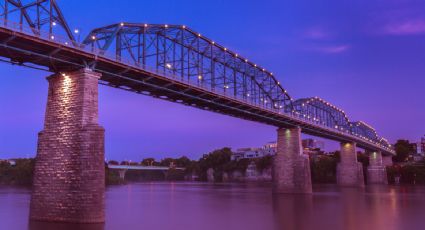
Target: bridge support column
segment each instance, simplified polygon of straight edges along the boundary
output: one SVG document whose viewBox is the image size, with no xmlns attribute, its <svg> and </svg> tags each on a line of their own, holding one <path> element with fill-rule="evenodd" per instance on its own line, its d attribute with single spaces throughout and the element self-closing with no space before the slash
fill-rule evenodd
<svg viewBox="0 0 425 230">
<path fill-rule="evenodd" d="M 273 166 L 273 192 L 278 193 L 312 193 L 312 189 L 310 169 L 309 159 L 308 156 L 304 155 L 302 151 L 301 138 L 301 129 L 299 127 L 290 129 L 282 128 L 277 129 L 278 136 L 277 141 L 277 153 L 274 159 Z"/>
<path fill-rule="evenodd" d="M 388 166 L 392 166 L 393 164 L 392 157 L 391 155 L 389 156 L 382 156 L 382 160 L 383 164 L 384 167 Z"/>
<path fill-rule="evenodd" d="M 127 171 L 127 169 L 120 169 L 122 170 L 118 170 L 119 176 L 122 181 L 125 181 L 125 175 Z"/>
<path fill-rule="evenodd" d="M 364 181 L 363 168 L 361 163 L 357 161 L 356 143 L 352 142 L 341 143 L 340 158 L 340 162 L 337 166 L 337 184 L 343 186 L 364 187 Z"/>
<path fill-rule="evenodd" d="M 369 157 L 368 178 L 367 177 L 368 184 L 386 184 L 388 183 L 385 166 L 383 164 L 383 160 L 382 155 L 380 151 L 376 151 L 378 152 L 374 152 L 370 153 Z"/>
<path fill-rule="evenodd" d="M 35 163 L 34 178 L 30 209 L 30 220 L 82 223 L 93 223 L 104 222 L 104 192 L 105 188 L 104 141 L 104 129 L 98 125 L 98 81 L 100 74 L 85 69 L 79 71 L 63 74 L 56 74 L 47 78 L 49 83 L 48 98 L 45 118 L 44 129 L 38 134 L 38 145 Z"/>
</svg>

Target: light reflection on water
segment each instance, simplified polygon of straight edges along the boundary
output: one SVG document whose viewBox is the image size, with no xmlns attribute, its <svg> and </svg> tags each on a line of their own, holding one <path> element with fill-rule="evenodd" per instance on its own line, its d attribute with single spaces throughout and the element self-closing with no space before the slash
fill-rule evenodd
<svg viewBox="0 0 425 230">
<path fill-rule="evenodd" d="M 369 186 L 364 189 L 346 188 L 339 188 L 335 185 L 315 186 L 313 195 L 272 195 L 270 184 L 216 184 L 194 183 L 141 183 L 107 187 L 106 196 L 106 223 L 94 225 L 77 225 L 28 221 L 30 190 L 25 188 L 0 186 L 0 229 L 15 230 L 25 229 L 34 230 L 96 230 L 129 229 L 217 230 L 237 229 L 250 230 L 305 230 L 309 229 L 320 230 L 336 229 L 353 230 L 363 229 L 386 230 L 423 229 L 425 222 L 423 216 L 425 209 L 425 187 L 413 187 Z"/>
</svg>

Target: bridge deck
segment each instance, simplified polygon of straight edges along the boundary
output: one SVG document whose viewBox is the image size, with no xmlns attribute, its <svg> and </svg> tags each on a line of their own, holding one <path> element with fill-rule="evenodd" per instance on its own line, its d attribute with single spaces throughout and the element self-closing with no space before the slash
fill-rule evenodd
<svg viewBox="0 0 425 230">
<path fill-rule="evenodd" d="M 302 128 L 303 133 L 343 142 L 356 142 L 358 147 L 373 151 L 379 150 L 386 154 L 394 154 L 393 150 L 363 138 L 352 135 L 346 132 L 331 128 L 318 124 L 313 124 L 308 121 L 290 114 L 280 113 L 271 109 L 253 105 L 245 101 L 226 95 L 210 91 L 202 87 L 187 83 L 180 79 L 165 76 L 156 70 L 150 70 L 146 65 L 142 68 L 131 63 L 125 63 L 83 48 L 67 45 L 57 39 L 51 39 L 41 36 L 37 36 L 28 31 L 23 31 L 19 28 L 0 27 L 0 56 L 9 58 L 17 64 L 28 63 L 46 67 L 52 71 L 70 71 L 88 67 L 102 74 L 101 84 L 151 96 L 170 101 L 248 120 L 255 121 L 279 127 L 293 127 L 298 126 Z"/>
<path fill-rule="evenodd" d="M 118 169 L 135 170 L 158 170 L 163 171 L 171 169 L 169 168 L 171 167 L 157 166 L 144 166 L 126 165 L 114 165 L 108 164 L 108 168 L 111 169 Z M 176 167 L 172 169 L 181 170 L 185 170 L 185 168 Z"/>
</svg>

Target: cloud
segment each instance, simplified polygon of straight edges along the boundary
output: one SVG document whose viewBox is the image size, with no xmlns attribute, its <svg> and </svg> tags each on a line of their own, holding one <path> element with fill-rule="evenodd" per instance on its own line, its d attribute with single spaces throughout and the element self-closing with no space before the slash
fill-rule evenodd
<svg viewBox="0 0 425 230">
<path fill-rule="evenodd" d="M 384 34 L 391 35 L 412 35 L 425 34 L 425 19 L 420 19 L 416 20 L 409 20 L 401 22 L 397 22 L 388 24 L 384 27 L 382 31 Z"/>
<path fill-rule="evenodd" d="M 301 35 L 303 46 L 302 46 L 304 50 L 309 51 L 327 54 L 337 54 L 345 52 L 349 50 L 350 46 L 345 44 L 341 44 L 341 43 L 337 41 L 337 37 L 335 33 L 330 32 L 330 30 L 326 29 L 322 26 L 315 26 L 303 30 Z"/>
<path fill-rule="evenodd" d="M 348 45 L 328 45 L 324 46 L 316 46 L 311 48 L 310 50 L 323 53 L 330 54 L 336 54 L 343 53 L 349 50 L 350 48 L 350 46 Z"/>
<path fill-rule="evenodd" d="M 319 40 L 328 39 L 332 37 L 331 33 L 328 31 L 320 27 L 313 27 L 306 30 L 305 30 L 303 34 L 304 38 L 311 39 Z"/>
</svg>

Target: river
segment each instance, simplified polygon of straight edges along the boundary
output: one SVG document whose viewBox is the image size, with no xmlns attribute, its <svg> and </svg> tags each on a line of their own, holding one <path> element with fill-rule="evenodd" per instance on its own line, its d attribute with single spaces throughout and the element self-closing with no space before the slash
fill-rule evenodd
<svg viewBox="0 0 425 230">
<path fill-rule="evenodd" d="M 52 229 L 69 230 L 105 230 L 126 229 L 151 230 L 155 229 L 174 230 L 303 230 L 309 229 L 320 230 L 363 230 L 367 229 L 380 230 L 408 230 L 425 229 L 425 187 L 379 186 L 362 189 L 348 188 L 341 189 L 335 185 L 315 186 L 313 195 L 272 195 L 270 184 L 231 184 L 185 183 L 157 182 L 148 182 L 106 187 L 106 224 L 89 225 L 54 224 L 28 221 L 30 193 L 30 189 L 10 186 L 0 186 L 0 230 L 48 230 Z"/>
</svg>

